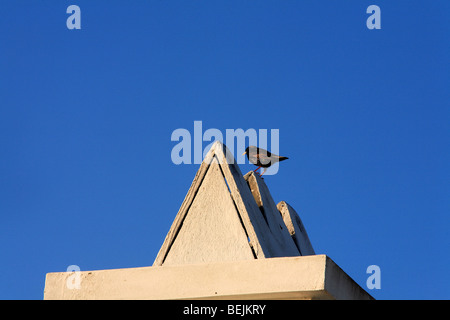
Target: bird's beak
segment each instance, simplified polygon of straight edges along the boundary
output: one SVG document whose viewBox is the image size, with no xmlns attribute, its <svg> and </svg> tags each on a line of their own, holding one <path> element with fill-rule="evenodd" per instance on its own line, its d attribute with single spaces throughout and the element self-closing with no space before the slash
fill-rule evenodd
<svg viewBox="0 0 450 320">
<path fill-rule="evenodd" d="M 245 155 L 247 152 L 245 152 L 241 155 Z"/>
</svg>

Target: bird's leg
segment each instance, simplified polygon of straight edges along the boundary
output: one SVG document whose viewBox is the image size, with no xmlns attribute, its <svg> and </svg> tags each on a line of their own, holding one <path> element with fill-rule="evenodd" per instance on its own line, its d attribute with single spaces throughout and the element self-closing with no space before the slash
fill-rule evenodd
<svg viewBox="0 0 450 320">
<path fill-rule="evenodd" d="M 262 174 L 261 172 L 260 177 L 262 177 L 262 175 L 266 172 L 267 168 L 264 168 Z"/>
<path fill-rule="evenodd" d="M 261 167 L 260 165 L 258 168 L 253 171 L 253 172 L 257 172 Z"/>
</svg>

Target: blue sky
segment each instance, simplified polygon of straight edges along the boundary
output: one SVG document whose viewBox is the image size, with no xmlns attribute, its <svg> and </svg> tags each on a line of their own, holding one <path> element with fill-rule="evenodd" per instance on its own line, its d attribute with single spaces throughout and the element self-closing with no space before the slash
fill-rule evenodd
<svg viewBox="0 0 450 320">
<path fill-rule="evenodd" d="M 42 299 L 46 272 L 64 271 L 73 263 L 87 270 L 151 266 L 199 165 L 174 165 L 171 160 L 171 133 L 179 127 L 193 131 L 194 120 L 202 120 L 204 129 L 280 129 L 280 153 L 291 158 L 283 162 L 278 173 L 265 179 L 276 203 L 284 199 L 299 212 L 316 252 L 328 255 L 365 289 L 367 266 L 375 264 L 381 267 L 381 289 L 369 291 L 377 299 L 449 299 L 449 267 L 450 119 L 450 79 L 449 1 L 249 1 L 173 1 L 48 0 L 44 1 L 1 0 L 0 11 L 0 299 Z M 81 30 L 66 29 L 66 8 L 73 3 L 81 8 Z M 381 30 L 368 30 L 366 8 L 373 3 L 381 8 Z M 243 173 L 255 168 L 247 164 L 240 166 Z"/>
</svg>

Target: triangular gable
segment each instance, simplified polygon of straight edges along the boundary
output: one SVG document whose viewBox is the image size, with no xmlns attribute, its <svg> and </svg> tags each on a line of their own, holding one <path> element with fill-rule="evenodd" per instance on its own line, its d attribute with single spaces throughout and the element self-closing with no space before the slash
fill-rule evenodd
<svg viewBox="0 0 450 320">
<path fill-rule="evenodd" d="M 263 179 L 252 171 L 243 176 L 247 182 L 256 203 L 259 208 L 268 227 L 273 249 L 277 249 L 270 254 L 272 257 L 281 256 L 295 256 L 300 254 L 294 242 L 272 197 Z"/>
<path fill-rule="evenodd" d="M 308 235 L 304 226 L 299 216 L 295 210 L 287 203 L 285 201 L 281 201 L 277 206 L 277 207 L 281 214 L 284 222 L 288 229 L 294 241 L 302 256 L 309 255 L 315 255 L 315 252 L 309 239 Z"/>
<path fill-rule="evenodd" d="M 265 184 L 261 178 L 253 174 L 246 175 L 247 181 L 243 176 L 230 151 L 220 141 L 216 141 L 211 148 L 201 165 L 155 260 L 154 265 L 163 265 L 209 262 L 230 261 L 300 255 Z M 259 206 L 255 200 L 260 193 Z M 253 193 L 249 185 L 253 185 Z"/>
</svg>

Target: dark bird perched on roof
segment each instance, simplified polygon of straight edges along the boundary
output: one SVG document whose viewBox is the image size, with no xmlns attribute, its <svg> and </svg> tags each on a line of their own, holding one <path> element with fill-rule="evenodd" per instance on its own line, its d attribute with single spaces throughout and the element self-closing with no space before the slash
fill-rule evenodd
<svg viewBox="0 0 450 320">
<path fill-rule="evenodd" d="M 288 159 L 288 157 L 285 157 L 274 154 L 264 149 L 253 146 L 248 146 L 243 154 L 246 154 L 249 162 L 259 167 L 253 171 L 256 172 L 262 167 L 264 168 L 263 172 L 259 175 L 262 176 L 269 167 L 275 163 Z"/>
</svg>

